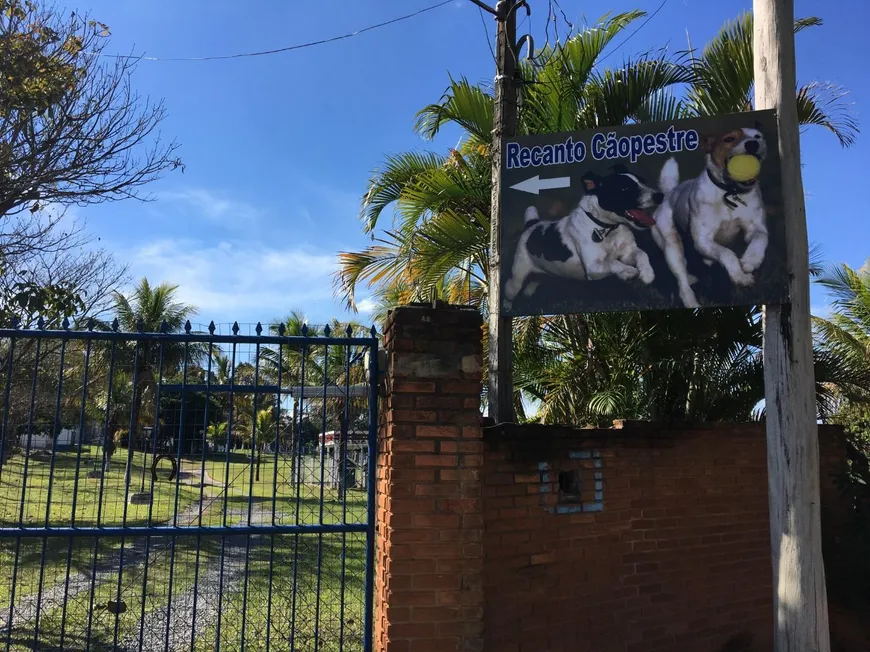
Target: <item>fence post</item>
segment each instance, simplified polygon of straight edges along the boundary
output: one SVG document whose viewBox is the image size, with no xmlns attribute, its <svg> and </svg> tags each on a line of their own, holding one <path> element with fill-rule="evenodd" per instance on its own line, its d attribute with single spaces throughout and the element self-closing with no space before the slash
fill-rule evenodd
<svg viewBox="0 0 870 652">
<path fill-rule="evenodd" d="M 375 648 L 380 652 L 479 652 L 483 646 L 483 571 L 481 486 L 482 450 L 480 402 L 482 372 L 481 317 L 477 310 L 448 306 L 415 305 L 396 309 L 388 318 L 384 338 L 387 355 L 386 392 L 379 435 L 377 478 L 377 560 L 376 571 Z"/>
</svg>

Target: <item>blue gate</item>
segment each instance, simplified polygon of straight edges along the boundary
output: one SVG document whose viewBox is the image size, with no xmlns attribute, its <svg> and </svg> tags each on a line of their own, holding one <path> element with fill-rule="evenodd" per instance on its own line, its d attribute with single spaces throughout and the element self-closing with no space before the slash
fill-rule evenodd
<svg viewBox="0 0 870 652">
<path fill-rule="evenodd" d="M 121 332 L 118 325 L 90 321 L 79 329 L 0 329 L 2 436 L 0 443 L 0 624 L 0 650 L 184 650 L 367 651 L 372 649 L 374 467 L 377 418 L 377 341 L 375 332 L 350 327 L 340 333 L 302 329 L 290 335 L 282 324 L 242 336 L 236 323 L 230 333 L 220 334 L 212 323 L 205 331 L 170 332 L 164 323 L 157 332 Z"/>
</svg>

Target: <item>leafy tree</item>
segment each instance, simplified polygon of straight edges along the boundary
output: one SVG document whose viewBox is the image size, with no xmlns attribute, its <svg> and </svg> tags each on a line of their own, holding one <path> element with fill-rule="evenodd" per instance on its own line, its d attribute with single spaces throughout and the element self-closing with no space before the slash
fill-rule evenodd
<svg viewBox="0 0 870 652">
<path fill-rule="evenodd" d="M 843 426 L 847 435 L 848 472 L 842 485 L 852 500 L 851 518 L 839 542 L 837 562 L 830 571 L 838 576 L 840 585 L 847 587 L 866 600 L 870 576 L 870 560 L 867 555 L 870 538 L 870 261 L 861 268 L 854 269 L 845 264 L 829 268 L 816 281 L 833 295 L 830 317 L 814 317 L 814 333 L 817 344 L 833 359 L 850 372 L 832 379 L 832 414 L 828 420 Z"/>
<path fill-rule="evenodd" d="M 266 408 L 258 411 L 256 415 L 251 433 L 251 442 L 252 452 L 256 452 L 255 477 L 256 482 L 260 480 L 260 470 L 262 462 L 262 454 L 266 444 L 275 439 L 275 429 L 276 424 L 275 411 L 273 408 Z"/>
<path fill-rule="evenodd" d="M 152 396 L 160 372 L 165 376 L 181 373 L 185 362 L 189 364 L 202 358 L 204 351 L 201 345 L 183 343 L 176 341 L 158 342 L 144 341 L 126 342 L 119 349 L 119 357 L 124 369 L 134 376 L 130 440 L 134 446 L 140 436 L 140 426 L 143 404 L 153 404 Z M 165 283 L 154 286 L 144 276 L 128 295 L 118 292 L 114 293 L 114 313 L 122 331 L 135 332 L 179 332 L 196 313 L 195 307 L 176 300 L 178 287 Z M 132 446 L 128 454 L 132 455 Z"/>
<path fill-rule="evenodd" d="M 182 165 L 175 155 L 177 144 L 162 142 L 156 130 L 166 113 L 162 103 L 143 100 L 132 89 L 130 81 L 136 64 L 136 57 L 103 57 L 110 31 L 105 24 L 34 0 L 0 0 L 0 141 L 0 245 L 0 272 L 7 276 L 13 268 L 5 253 L 16 248 L 39 253 L 31 239 L 53 233 L 66 208 L 138 196 L 142 187 L 168 170 Z M 71 314 L 82 310 L 83 292 L 68 280 L 24 277 L 20 277 L 0 295 L 0 308 L 7 319 L 20 309 L 26 313 Z"/>
<path fill-rule="evenodd" d="M 41 317 L 45 328 L 59 328 L 64 317 L 75 314 L 80 325 L 86 323 L 88 317 L 101 317 L 112 307 L 111 294 L 128 280 L 128 266 L 118 262 L 110 252 L 95 246 L 95 238 L 86 231 L 84 222 L 70 222 L 70 216 L 66 216 L 64 224 L 55 223 L 53 214 L 47 217 L 44 210 L 35 215 L 17 216 L 0 221 L 0 324 L 7 328 L 14 317 L 21 328 L 34 328 Z"/>
<path fill-rule="evenodd" d="M 227 421 L 221 421 L 219 422 L 214 422 L 208 425 L 206 429 L 206 436 L 211 445 L 216 448 L 217 446 L 224 445 L 226 441 L 226 436 L 228 425 Z"/>
<path fill-rule="evenodd" d="M 538 403 L 543 420 L 579 423 L 609 421 L 616 417 L 656 419 L 747 419 L 764 396 L 760 354 L 761 332 L 758 309 L 730 309 L 606 315 L 574 315 L 517 320 L 515 331 L 515 404 L 522 419 L 521 393 Z M 430 139 L 449 123 L 464 131 L 460 145 L 447 153 L 409 152 L 389 156 L 370 180 L 360 215 L 364 232 L 372 234 L 376 243 L 359 252 L 342 252 L 335 288 L 351 308 L 356 306 L 356 289 L 362 284 L 372 289 L 382 308 L 417 300 L 439 298 L 478 306 L 485 313 L 488 279 L 493 98 L 489 89 L 454 79 L 440 102 L 424 108 L 418 115 L 416 131 Z M 522 63 L 518 113 L 520 134 L 545 133 L 645 121 L 745 111 L 752 108 L 753 66 L 751 17 L 748 13 L 727 24 L 702 51 L 677 60 L 650 55 L 627 59 L 623 66 L 604 70 L 598 65 L 604 51 L 642 12 L 630 12 L 609 17 Z M 796 91 L 801 124 L 824 126 L 845 146 L 853 142 L 858 129 L 837 88 L 810 83 Z M 841 372 L 835 359 L 820 354 L 816 364 L 821 409 L 830 407 L 830 390 L 824 381 Z M 379 233 L 386 209 L 394 209 L 392 225 Z M 797 21 L 796 30 L 820 24 L 818 18 Z"/>
<path fill-rule="evenodd" d="M 870 261 L 863 267 L 856 270 L 845 264 L 828 269 L 816 282 L 833 294 L 832 313 L 828 318 L 814 317 L 815 339 L 832 358 L 839 360 L 843 366 L 851 370 L 850 376 L 836 380 L 835 384 L 841 400 L 858 405 L 870 405 Z M 856 422 L 862 422 L 859 417 Z"/>
</svg>

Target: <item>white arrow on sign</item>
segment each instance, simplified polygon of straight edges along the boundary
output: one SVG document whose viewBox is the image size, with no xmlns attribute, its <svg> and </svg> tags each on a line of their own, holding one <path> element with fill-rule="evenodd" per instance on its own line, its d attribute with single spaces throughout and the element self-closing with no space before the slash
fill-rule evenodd
<svg viewBox="0 0 870 652">
<path fill-rule="evenodd" d="M 570 177 L 562 177 L 546 179 L 542 179 L 537 175 L 533 177 L 512 186 L 510 188 L 538 195 L 541 190 L 570 187 Z"/>
</svg>

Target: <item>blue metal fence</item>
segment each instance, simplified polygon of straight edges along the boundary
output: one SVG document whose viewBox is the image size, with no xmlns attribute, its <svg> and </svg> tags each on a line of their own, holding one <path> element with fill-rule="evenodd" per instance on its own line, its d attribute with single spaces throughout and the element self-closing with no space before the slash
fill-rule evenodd
<svg viewBox="0 0 870 652">
<path fill-rule="evenodd" d="M 286 334 L 283 325 L 251 335 L 219 335 L 212 324 L 206 332 L 170 332 L 164 323 L 157 332 L 121 332 L 117 323 L 106 325 L 91 321 L 80 329 L 0 329 L 2 436 L 0 440 L 0 566 L 8 572 L 0 574 L 0 650 L 209 650 L 342 651 L 372 649 L 374 514 L 374 460 L 377 419 L 377 341 L 374 330 Z"/>
</svg>

